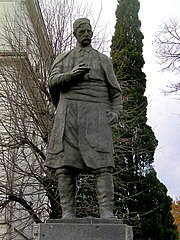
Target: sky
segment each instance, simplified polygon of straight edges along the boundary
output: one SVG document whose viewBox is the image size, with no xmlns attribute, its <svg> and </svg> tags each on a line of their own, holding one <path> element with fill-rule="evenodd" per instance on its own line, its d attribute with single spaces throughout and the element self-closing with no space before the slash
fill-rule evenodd
<svg viewBox="0 0 180 240">
<path fill-rule="evenodd" d="M 148 100 L 147 116 L 148 120 L 147 124 L 151 126 L 158 141 L 158 146 L 156 150 L 154 158 L 155 158 L 154 164 L 159 180 L 168 188 L 168 193 L 174 200 L 180 196 L 180 142 L 180 101 L 178 101 L 178 95 L 165 96 L 162 90 L 166 89 L 170 82 L 178 82 L 178 76 L 168 72 L 161 73 L 161 67 L 157 62 L 158 60 L 155 56 L 155 51 L 153 43 L 154 38 L 153 36 L 163 22 L 172 17 L 179 17 L 180 7 L 180 0 L 140 0 L 140 6 L 139 17 L 142 25 L 141 30 L 144 35 L 144 41 L 143 54 L 145 62 L 143 70 L 146 73 L 147 85 L 145 94 Z M 116 21 L 115 12 L 117 5 L 117 0 L 113 0 L 109 1 L 105 0 L 91 0 L 93 16 L 96 19 L 102 6 L 101 16 L 98 24 L 103 25 L 101 26 L 108 24 L 106 31 L 109 33 L 111 40 L 111 36 L 114 32 L 114 26 Z"/>
</svg>

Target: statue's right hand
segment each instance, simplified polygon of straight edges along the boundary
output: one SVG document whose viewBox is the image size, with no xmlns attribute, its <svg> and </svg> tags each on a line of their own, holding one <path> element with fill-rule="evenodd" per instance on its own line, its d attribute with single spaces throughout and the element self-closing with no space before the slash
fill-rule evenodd
<svg viewBox="0 0 180 240">
<path fill-rule="evenodd" d="M 77 65 L 72 69 L 70 73 L 72 77 L 84 76 L 84 75 L 90 71 L 90 68 L 86 67 L 85 64 L 80 64 L 78 65 Z"/>
</svg>

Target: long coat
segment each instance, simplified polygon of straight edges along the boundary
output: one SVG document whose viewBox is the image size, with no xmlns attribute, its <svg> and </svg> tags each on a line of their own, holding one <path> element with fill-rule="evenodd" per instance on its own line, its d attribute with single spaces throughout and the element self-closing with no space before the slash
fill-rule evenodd
<svg viewBox="0 0 180 240">
<path fill-rule="evenodd" d="M 71 77 L 69 73 L 75 65 L 76 59 L 76 49 L 74 49 L 57 57 L 53 64 L 51 73 L 49 79 L 49 88 L 53 102 L 57 107 L 52 131 L 47 152 L 47 156 L 45 164 L 47 167 L 56 168 L 67 166 L 71 166 L 81 168 L 84 166 L 94 169 L 106 167 L 114 167 L 112 139 L 111 127 L 108 123 L 106 115 L 106 110 L 114 111 L 121 115 L 122 111 L 122 105 L 121 90 L 114 73 L 111 61 L 108 57 L 93 49 L 95 55 L 98 56 L 98 61 L 103 71 L 104 81 L 108 90 L 111 89 L 111 94 L 107 95 L 107 101 L 103 102 L 98 100 L 94 102 L 73 100 L 73 101 L 65 97 L 72 92 L 70 87 L 67 91 L 62 90 L 63 84 L 71 80 Z M 65 139 L 69 138 L 71 142 L 68 147 Z M 73 127 L 76 131 L 72 133 L 72 125 L 77 127 Z M 70 146 L 75 144 L 74 149 Z"/>
</svg>

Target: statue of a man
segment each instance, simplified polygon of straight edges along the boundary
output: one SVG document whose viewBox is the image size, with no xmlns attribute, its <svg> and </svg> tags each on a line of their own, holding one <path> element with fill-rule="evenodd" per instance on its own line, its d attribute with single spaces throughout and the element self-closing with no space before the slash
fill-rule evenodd
<svg viewBox="0 0 180 240">
<path fill-rule="evenodd" d="M 49 88 L 52 99 L 57 108 L 52 131 L 47 152 L 47 157 L 45 165 L 49 168 L 55 169 L 58 176 L 58 187 L 60 195 L 60 202 L 62 209 L 62 218 L 70 219 L 75 217 L 75 179 L 79 173 L 83 172 L 95 175 L 100 218 L 113 218 L 113 204 L 114 192 L 112 175 L 114 167 L 112 138 L 111 125 L 115 124 L 122 112 L 122 101 L 121 90 L 114 73 L 111 60 L 105 55 L 92 48 L 91 41 L 93 34 L 89 19 L 85 18 L 80 18 L 75 21 L 73 25 L 74 35 L 77 40 L 77 44 L 74 49 L 66 53 L 60 54 L 53 63 L 52 70 L 49 79 Z"/>
</svg>

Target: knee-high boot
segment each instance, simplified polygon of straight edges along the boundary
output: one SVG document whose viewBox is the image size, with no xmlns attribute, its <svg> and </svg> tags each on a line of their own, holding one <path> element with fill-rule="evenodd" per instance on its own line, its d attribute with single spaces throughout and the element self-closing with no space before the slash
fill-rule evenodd
<svg viewBox="0 0 180 240">
<path fill-rule="evenodd" d="M 113 209 L 114 191 L 113 178 L 111 173 L 101 173 L 96 175 L 96 187 L 97 195 L 98 199 L 99 207 L 100 218 L 116 218 L 113 214 Z"/>
<path fill-rule="evenodd" d="M 62 210 L 62 218 L 70 219 L 71 218 L 75 218 L 75 187 L 76 189 L 75 182 L 75 177 L 68 174 L 64 174 L 62 173 L 58 175 L 58 186 L 60 197 L 60 202 Z"/>
</svg>

